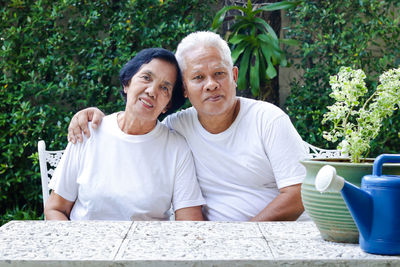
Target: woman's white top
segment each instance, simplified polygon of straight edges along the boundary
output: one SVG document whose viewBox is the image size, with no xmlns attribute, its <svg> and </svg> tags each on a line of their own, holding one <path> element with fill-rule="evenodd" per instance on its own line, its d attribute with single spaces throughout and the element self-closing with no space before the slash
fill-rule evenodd
<svg viewBox="0 0 400 267">
<path fill-rule="evenodd" d="M 117 122 L 117 112 L 104 118 L 98 129 L 94 130 L 89 126 L 91 137 L 75 145 L 69 143 L 49 185 L 55 192 L 65 199 L 75 202 L 70 215 L 70 220 L 168 220 L 169 212 L 172 203 L 173 210 L 205 204 L 196 177 L 192 155 L 183 137 L 158 122 L 155 128 L 150 132 L 144 135 L 128 135 L 121 131 Z"/>
</svg>

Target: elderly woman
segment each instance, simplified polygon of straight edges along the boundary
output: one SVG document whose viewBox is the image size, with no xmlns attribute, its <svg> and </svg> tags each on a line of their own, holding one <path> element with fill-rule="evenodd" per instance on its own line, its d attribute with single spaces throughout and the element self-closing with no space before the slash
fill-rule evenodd
<svg viewBox="0 0 400 267">
<path fill-rule="evenodd" d="M 183 137 L 172 131 L 162 124 L 157 119 L 161 113 L 173 113 L 184 103 L 181 74 L 176 59 L 170 51 L 159 48 L 150 48 L 140 52 L 121 69 L 120 78 L 126 103 L 125 111 L 115 113 L 104 118 L 103 122 L 99 128 L 91 131 L 91 138 L 77 145 L 68 145 L 50 183 L 52 191 L 45 208 L 45 218 L 52 220 L 168 220 L 171 203 L 175 213 L 176 220 L 202 220 L 201 205 L 205 204 L 196 178 L 194 165 L 191 153 Z"/>
</svg>

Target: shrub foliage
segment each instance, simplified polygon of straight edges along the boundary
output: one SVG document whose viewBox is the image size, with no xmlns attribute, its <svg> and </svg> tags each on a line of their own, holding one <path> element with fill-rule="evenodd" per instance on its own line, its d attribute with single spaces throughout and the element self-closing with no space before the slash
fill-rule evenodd
<svg viewBox="0 0 400 267">
<path fill-rule="evenodd" d="M 0 167 L 0 225 L 11 219 L 26 218 L 39 218 L 42 214 L 40 175 L 37 154 L 37 142 L 41 139 L 45 140 L 49 149 L 63 149 L 66 145 L 67 127 L 72 114 L 85 107 L 94 105 L 109 113 L 124 108 L 123 100 L 119 95 L 120 87 L 118 77 L 120 68 L 141 49 L 151 47 L 163 47 L 174 51 L 178 41 L 190 32 L 209 28 L 214 14 L 208 7 L 216 1 L 185 0 L 175 1 L 143 0 L 117 1 L 109 0 L 87 1 L 72 0 L 54 1 L 12 0 L 14 1 L 0 1 L 0 70 L 0 95 L 1 107 L 0 124 L 1 128 L 0 139 L 1 162 Z"/>
<path fill-rule="evenodd" d="M 329 76 L 337 74 L 341 66 L 347 66 L 357 69 L 363 69 L 370 79 L 366 82 L 372 93 L 376 88 L 379 74 L 389 69 L 400 65 L 400 2 L 396 0 L 383 0 L 355 1 L 351 0 L 329 1 L 316 1 L 306 0 L 294 10 L 289 10 L 288 14 L 291 20 L 291 27 L 287 31 L 288 37 L 299 40 L 302 44 L 292 56 L 300 58 L 302 62 L 295 66 L 304 71 L 303 79 L 292 82 L 291 93 L 286 102 L 286 108 L 302 138 L 313 144 L 323 147 L 329 147 L 327 141 L 321 137 L 326 126 L 321 124 L 327 106 L 333 104 L 333 100 L 329 96 L 331 89 L 329 85 Z M 385 121 L 380 135 L 372 142 L 370 156 L 375 156 L 383 152 L 400 153 L 400 139 L 398 133 L 400 129 L 400 114 L 397 110 L 393 116 Z"/>
</svg>

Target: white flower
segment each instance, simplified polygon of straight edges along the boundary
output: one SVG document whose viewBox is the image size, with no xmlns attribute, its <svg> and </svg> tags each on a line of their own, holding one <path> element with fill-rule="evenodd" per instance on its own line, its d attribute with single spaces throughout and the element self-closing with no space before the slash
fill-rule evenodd
<svg viewBox="0 0 400 267">
<path fill-rule="evenodd" d="M 366 77 L 362 70 L 353 70 L 348 67 L 342 67 L 338 74 L 330 77 L 330 83 L 332 90 L 330 97 L 334 98 L 337 102 L 332 105 L 327 107 L 329 111 L 323 116 L 323 124 L 330 120 L 333 124 L 332 130 L 323 133 L 323 137 L 329 141 L 336 142 L 339 138 L 343 138 L 338 147 L 343 153 L 350 155 L 352 162 L 359 162 L 362 155 L 369 151 L 370 145 L 370 141 L 376 137 L 380 131 L 383 120 L 393 114 L 400 104 L 400 68 L 396 69 L 392 69 L 382 74 L 379 78 L 380 83 L 373 95 L 369 98 L 365 100 L 365 96 L 368 91 L 364 81 Z"/>
</svg>

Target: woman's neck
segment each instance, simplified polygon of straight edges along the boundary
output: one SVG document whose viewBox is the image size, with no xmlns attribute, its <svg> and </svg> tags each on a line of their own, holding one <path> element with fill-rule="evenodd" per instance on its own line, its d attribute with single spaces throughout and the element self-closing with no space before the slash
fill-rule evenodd
<svg viewBox="0 0 400 267">
<path fill-rule="evenodd" d="M 131 135 L 142 135 L 146 134 L 150 132 L 155 128 L 157 121 L 158 120 L 152 121 L 148 121 L 144 122 L 138 118 L 134 116 L 128 112 L 120 112 L 117 116 L 117 120 L 119 128 L 125 133 Z"/>
</svg>

